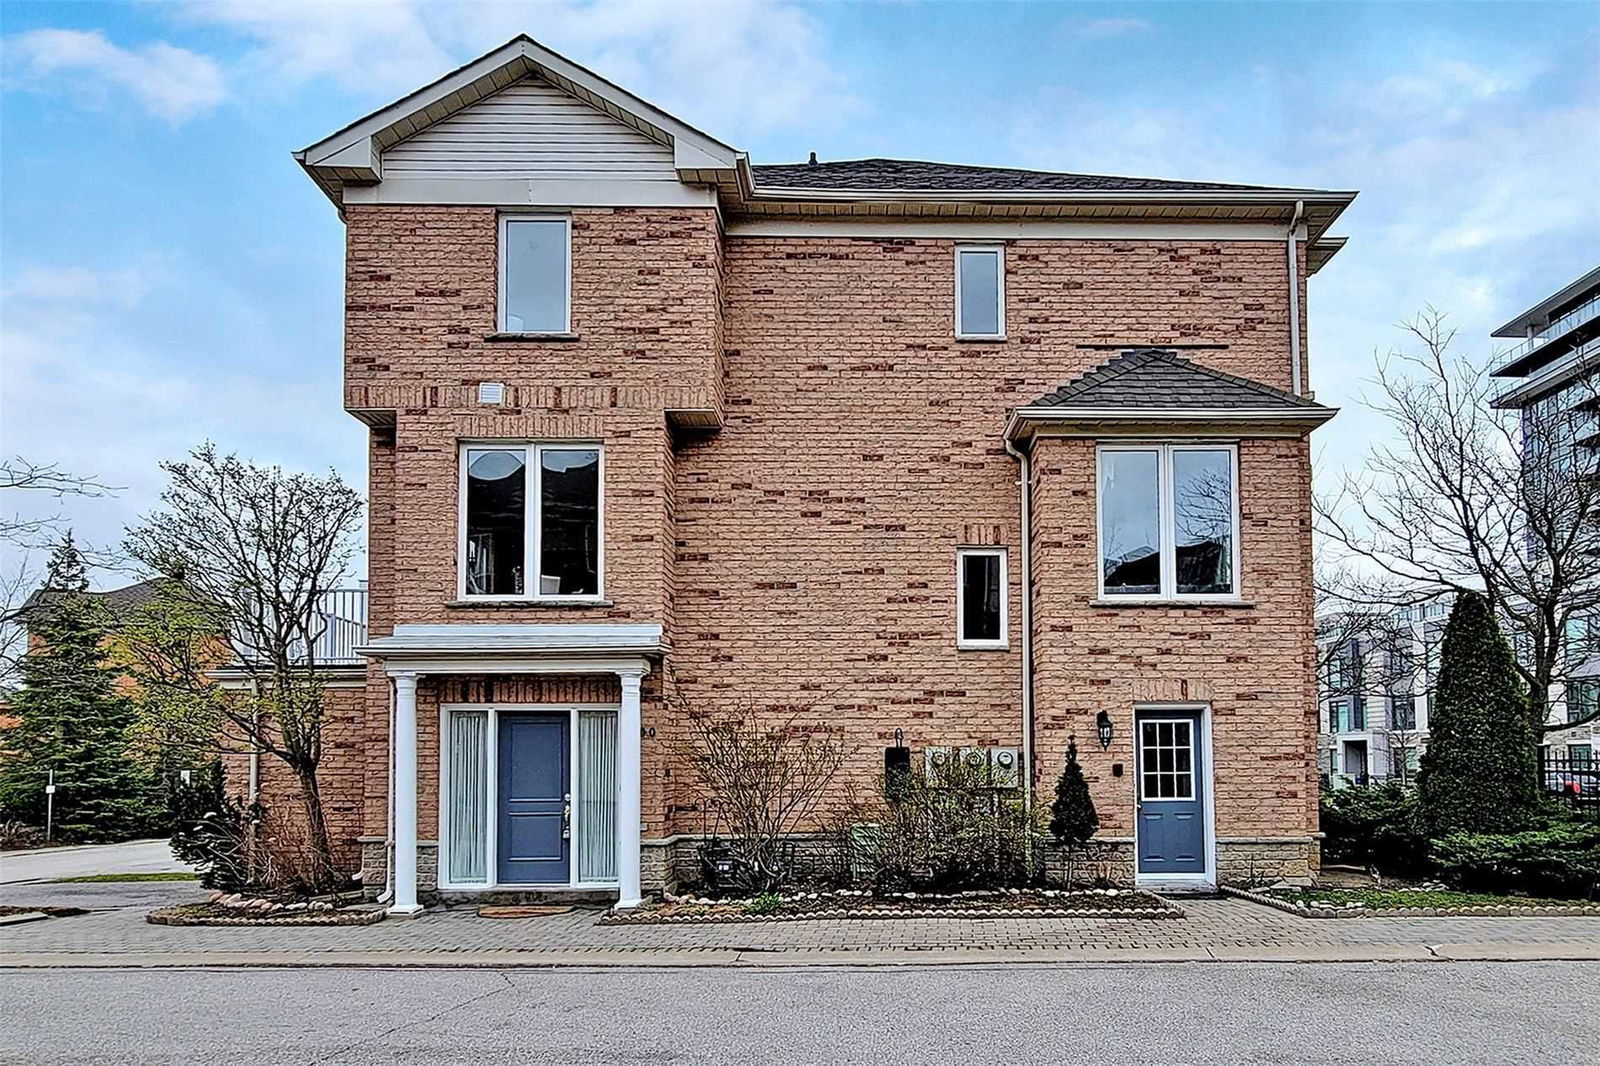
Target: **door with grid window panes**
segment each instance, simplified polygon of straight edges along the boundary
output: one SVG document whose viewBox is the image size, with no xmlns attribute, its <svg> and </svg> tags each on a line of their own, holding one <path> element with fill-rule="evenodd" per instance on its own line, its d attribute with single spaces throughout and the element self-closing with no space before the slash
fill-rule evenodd
<svg viewBox="0 0 1600 1066">
<path fill-rule="evenodd" d="M 1198 711 L 1147 711 L 1136 716 L 1136 754 L 1137 857 L 1139 874 L 1203 874 L 1206 869 L 1206 844 L 1205 790 L 1209 785 L 1203 774 L 1201 715 Z"/>
</svg>

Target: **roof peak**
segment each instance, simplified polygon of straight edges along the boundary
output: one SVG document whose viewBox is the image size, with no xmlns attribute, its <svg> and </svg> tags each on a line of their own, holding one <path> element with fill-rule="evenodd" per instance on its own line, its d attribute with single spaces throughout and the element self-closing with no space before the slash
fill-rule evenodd
<svg viewBox="0 0 1600 1066">
<path fill-rule="evenodd" d="M 1195 404 L 1206 407 L 1239 409 L 1252 407 L 1323 408 L 1313 400 L 1257 381 L 1209 367 L 1179 355 L 1176 350 L 1151 345 L 1128 348 L 1028 405 L 1034 407 L 1162 407 Z"/>
</svg>

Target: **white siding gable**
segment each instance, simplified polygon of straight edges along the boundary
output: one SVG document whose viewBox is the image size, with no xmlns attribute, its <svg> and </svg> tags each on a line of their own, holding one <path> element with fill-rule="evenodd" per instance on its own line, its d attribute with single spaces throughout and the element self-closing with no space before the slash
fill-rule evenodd
<svg viewBox="0 0 1600 1066">
<path fill-rule="evenodd" d="M 672 149 L 539 79 L 529 77 L 384 150 L 382 167 L 385 178 L 470 178 L 604 180 L 679 182 Z"/>
</svg>

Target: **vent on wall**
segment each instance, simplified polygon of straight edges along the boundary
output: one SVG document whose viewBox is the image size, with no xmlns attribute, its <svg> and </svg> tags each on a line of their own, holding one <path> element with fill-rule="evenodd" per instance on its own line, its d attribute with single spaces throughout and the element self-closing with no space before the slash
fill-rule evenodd
<svg viewBox="0 0 1600 1066">
<path fill-rule="evenodd" d="M 505 398 L 505 386 L 501 383 L 483 382 L 478 385 L 477 394 L 478 403 L 489 405 L 498 405 L 503 403 Z"/>
</svg>

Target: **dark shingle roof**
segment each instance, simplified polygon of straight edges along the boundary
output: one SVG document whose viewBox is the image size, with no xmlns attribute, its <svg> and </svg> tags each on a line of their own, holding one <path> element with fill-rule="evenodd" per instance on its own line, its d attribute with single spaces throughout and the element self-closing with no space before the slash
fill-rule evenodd
<svg viewBox="0 0 1600 1066">
<path fill-rule="evenodd" d="M 160 579 L 151 579 L 118 589 L 78 594 L 63 589 L 43 588 L 35 590 L 16 613 L 17 617 L 22 618 L 28 613 L 48 606 L 72 595 L 83 595 L 103 605 L 115 619 L 122 619 L 157 597 L 160 587 Z"/>
<path fill-rule="evenodd" d="M 1163 348 L 1130 349 L 1028 405 L 1033 407 L 1078 408 L 1179 408 L 1239 410 L 1250 409 L 1307 409 L 1328 410 L 1323 405 L 1261 383 L 1201 366 Z"/>
<path fill-rule="evenodd" d="M 752 166 L 757 188 L 791 188 L 836 191 L 1024 191 L 1047 192 L 1118 191 L 1259 191 L 1273 187 L 1041 171 L 877 158 L 857 160 Z"/>
</svg>

